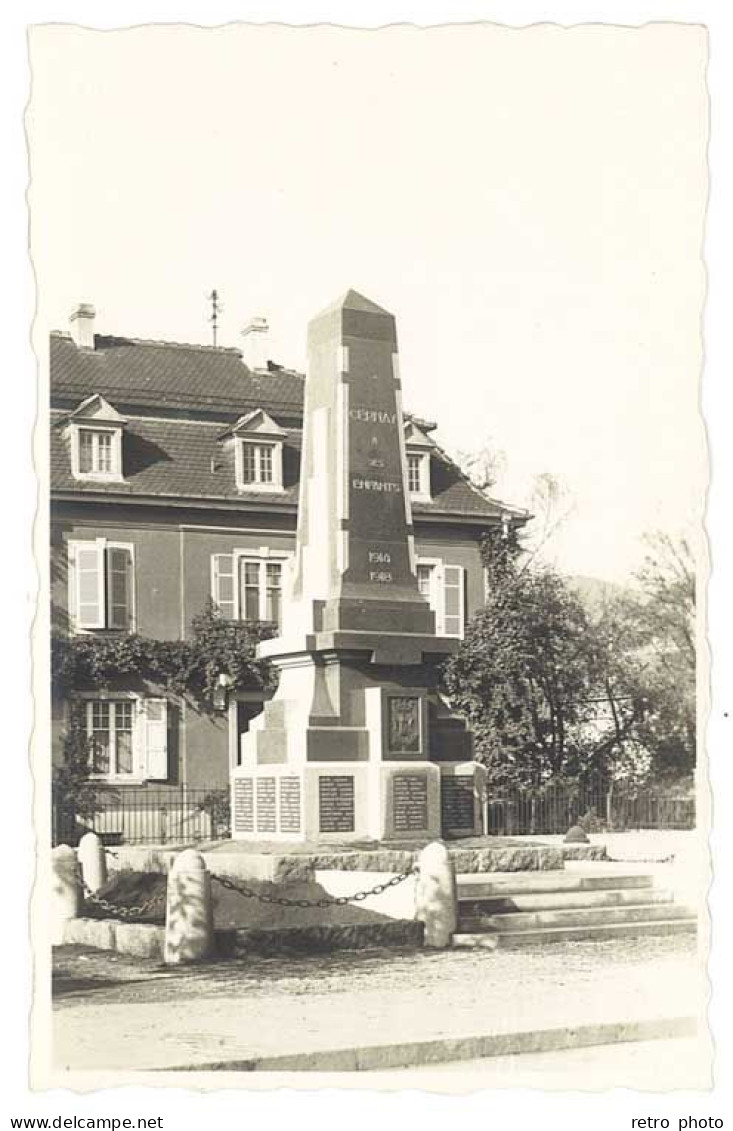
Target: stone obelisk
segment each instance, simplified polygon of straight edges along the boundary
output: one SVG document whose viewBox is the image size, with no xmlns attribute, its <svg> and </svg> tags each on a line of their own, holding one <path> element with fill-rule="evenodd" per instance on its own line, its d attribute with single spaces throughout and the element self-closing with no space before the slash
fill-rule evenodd
<svg viewBox="0 0 733 1131">
<path fill-rule="evenodd" d="M 471 736 L 437 693 L 435 664 L 456 647 L 456 641 L 435 635 L 434 615 L 417 588 L 412 514 L 406 486 L 406 467 L 395 319 L 391 314 L 352 290 L 310 323 L 297 539 L 291 586 L 284 606 L 282 635 L 259 646 L 261 655 L 270 659 L 280 672 L 278 692 L 242 740 L 242 764 L 232 774 L 233 837 L 248 839 L 353 840 L 416 839 L 441 833 L 441 776 L 455 795 L 450 812 L 462 811 L 467 832 L 477 828 L 482 768 L 471 761 Z"/>
</svg>

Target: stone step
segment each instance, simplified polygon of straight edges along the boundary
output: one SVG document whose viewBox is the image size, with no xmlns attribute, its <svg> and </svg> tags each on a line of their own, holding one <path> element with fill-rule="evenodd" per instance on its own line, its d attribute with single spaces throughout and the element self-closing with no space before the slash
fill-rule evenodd
<svg viewBox="0 0 733 1131">
<path fill-rule="evenodd" d="M 667 903 L 634 906 L 598 907 L 482 915 L 459 915 L 459 931 L 464 932 L 497 932 L 534 930 L 547 927 L 590 927 L 641 922 L 666 921 L 695 918 L 694 913 L 684 906 Z"/>
<path fill-rule="evenodd" d="M 486 915 L 519 912 L 599 907 L 630 906 L 645 904 L 668 904 L 673 902 L 673 894 L 668 891 L 650 888 L 632 888 L 617 890 L 585 890 L 562 892 L 549 891 L 544 893 L 511 894 L 475 899 L 461 898 L 461 915 Z"/>
<path fill-rule="evenodd" d="M 554 892 L 612 890 L 651 888 L 654 882 L 652 875 L 640 873 L 605 873 L 596 875 L 569 871 L 477 873 L 457 875 L 458 901 L 482 899 L 497 896 Z"/>
<path fill-rule="evenodd" d="M 458 948 L 513 949 L 532 945 L 571 941 L 592 941 L 649 935 L 689 934 L 696 932 L 696 919 L 684 918 L 577 927 L 547 927 L 530 930 L 491 932 L 459 932 L 453 935 L 453 946 Z"/>
</svg>

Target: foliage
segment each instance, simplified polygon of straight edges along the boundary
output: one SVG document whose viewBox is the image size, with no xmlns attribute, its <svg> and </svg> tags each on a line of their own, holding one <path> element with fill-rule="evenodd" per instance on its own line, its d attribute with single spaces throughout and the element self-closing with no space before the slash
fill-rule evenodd
<svg viewBox="0 0 733 1131">
<path fill-rule="evenodd" d="M 52 796 L 55 805 L 61 813 L 71 813 L 83 818 L 91 817 L 95 810 L 100 786 L 89 778 L 91 766 L 91 742 L 85 732 L 80 717 L 72 715 L 69 727 L 62 740 L 62 762 L 53 768 L 52 779 Z"/>
<path fill-rule="evenodd" d="M 269 665 L 257 659 L 255 649 L 259 641 L 273 635 L 273 625 L 228 621 L 210 604 L 203 614 L 193 619 L 190 637 L 185 640 L 163 641 L 135 635 L 121 636 L 94 635 L 72 636 L 56 633 L 52 637 L 51 659 L 53 684 L 59 689 L 107 687 L 120 680 L 141 679 L 163 686 L 173 693 L 186 696 L 204 713 L 213 710 L 214 693 L 221 675 L 227 675 L 229 691 L 271 688 L 273 676 Z"/>
<path fill-rule="evenodd" d="M 484 607 L 469 623 L 461 648 L 444 666 L 444 686 L 454 706 L 468 718 L 475 736 L 478 757 L 487 765 L 492 783 L 527 786 L 578 775 L 584 768 L 584 752 L 579 740 L 590 696 L 592 673 L 586 646 L 588 621 L 582 603 L 570 586 L 550 567 L 530 569 L 520 567 L 521 547 L 515 531 L 488 535 L 483 545 L 489 593 Z"/>
<path fill-rule="evenodd" d="M 460 649 L 444 666 L 444 688 L 456 709 L 466 716 L 474 732 L 478 757 L 487 765 L 493 784 L 526 787 L 598 774 L 612 788 L 615 783 L 631 789 L 689 775 L 695 764 L 695 726 L 694 571 L 687 544 L 658 534 L 648 540 L 650 550 L 635 591 L 622 591 L 591 614 L 575 591 L 557 572 L 526 557 L 517 532 L 511 529 L 486 536 L 484 550 L 488 594 L 485 606 L 470 622 Z"/>
<path fill-rule="evenodd" d="M 591 626 L 597 685 L 609 706 L 604 736 L 599 736 L 598 745 L 612 769 L 613 779 L 637 786 L 652 778 L 658 783 L 690 774 L 694 768 L 696 743 L 695 696 L 695 566 L 686 540 L 659 533 L 647 537 L 648 553 L 635 588 L 606 603 Z"/>
<path fill-rule="evenodd" d="M 229 837 L 231 826 L 231 802 L 229 789 L 217 789 L 209 792 L 198 803 L 197 808 L 201 811 L 207 813 L 210 819 L 212 827 L 212 836 L 217 837 Z"/>
</svg>

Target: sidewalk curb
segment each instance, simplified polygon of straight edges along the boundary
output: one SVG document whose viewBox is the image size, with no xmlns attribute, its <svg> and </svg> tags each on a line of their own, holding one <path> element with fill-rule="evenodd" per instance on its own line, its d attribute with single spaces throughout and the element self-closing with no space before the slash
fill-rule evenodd
<svg viewBox="0 0 733 1131">
<path fill-rule="evenodd" d="M 517 1054 L 553 1051 L 619 1043 L 696 1036 L 698 1027 L 695 1017 L 674 1017 L 633 1021 L 625 1021 L 463 1037 L 452 1037 L 392 1044 L 325 1050 L 198 1064 L 190 1064 L 157 1070 L 173 1072 L 185 1071 L 288 1072 L 294 1071 L 351 1072 L 385 1070 Z"/>
</svg>

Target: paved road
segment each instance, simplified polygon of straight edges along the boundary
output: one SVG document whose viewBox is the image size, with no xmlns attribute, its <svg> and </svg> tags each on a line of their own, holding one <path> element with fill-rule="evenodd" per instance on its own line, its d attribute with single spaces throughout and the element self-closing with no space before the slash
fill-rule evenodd
<svg viewBox="0 0 733 1131">
<path fill-rule="evenodd" d="M 562 944 L 517 952 L 395 951 L 344 952 L 316 957 L 258 958 L 177 970 L 104 952 L 62 947 L 56 957 L 54 1043 L 57 1070 L 154 1070 L 212 1065 L 283 1054 L 575 1025 L 699 1014 L 704 985 L 692 938 L 677 937 Z"/>
</svg>

